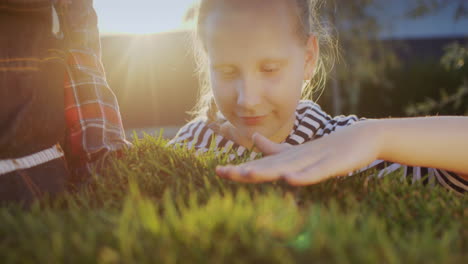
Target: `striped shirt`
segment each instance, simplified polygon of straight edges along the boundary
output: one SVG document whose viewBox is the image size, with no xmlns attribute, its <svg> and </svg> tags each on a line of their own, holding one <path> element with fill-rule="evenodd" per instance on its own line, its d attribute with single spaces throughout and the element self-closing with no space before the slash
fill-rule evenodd
<svg viewBox="0 0 468 264">
<path fill-rule="evenodd" d="M 327 114 L 315 103 L 311 101 L 305 100 L 299 103 L 296 109 L 296 119 L 292 130 L 283 143 L 291 145 L 299 145 L 322 137 L 344 128 L 356 122 L 366 120 L 365 118 L 359 118 L 354 115 L 332 117 Z M 210 126 L 204 119 L 199 120 L 195 120 L 182 127 L 174 139 L 172 139 L 167 145 L 180 145 L 184 144 L 187 148 L 194 148 L 198 153 L 202 153 L 212 149 L 218 154 L 230 152 L 230 159 L 248 154 L 250 159 L 254 159 L 258 153 L 248 151 L 250 150 L 223 136 Z M 458 193 L 465 193 L 468 189 L 468 182 L 460 176 L 452 172 L 440 169 L 410 166 L 380 160 L 376 160 L 366 167 L 359 170 L 358 172 L 362 172 L 370 169 L 377 169 L 377 177 L 381 177 L 389 173 L 399 170 L 403 171 L 402 178 L 409 180 L 413 183 L 422 180 L 424 184 L 432 184 L 436 182 L 445 187 Z"/>
</svg>

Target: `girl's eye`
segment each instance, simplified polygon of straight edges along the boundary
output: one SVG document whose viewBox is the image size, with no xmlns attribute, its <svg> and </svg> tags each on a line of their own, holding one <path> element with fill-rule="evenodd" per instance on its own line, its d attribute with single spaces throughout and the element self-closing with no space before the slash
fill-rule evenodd
<svg viewBox="0 0 468 264">
<path fill-rule="evenodd" d="M 225 66 L 227 67 L 215 67 L 215 71 L 220 74 L 224 77 L 232 77 L 236 75 L 237 74 L 237 70 L 233 67 Z"/>
<path fill-rule="evenodd" d="M 278 63 L 266 63 L 268 64 L 263 65 L 261 71 L 267 73 L 273 73 L 279 71 L 280 67 L 280 64 Z"/>
</svg>

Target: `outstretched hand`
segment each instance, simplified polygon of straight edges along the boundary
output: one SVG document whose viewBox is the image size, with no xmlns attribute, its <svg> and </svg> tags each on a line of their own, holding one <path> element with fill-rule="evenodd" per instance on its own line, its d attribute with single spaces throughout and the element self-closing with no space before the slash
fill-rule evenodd
<svg viewBox="0 0 468 264">
<path fill-rule="evenodd" d="M 298 146 L 292 146 L 274 143 L 258 133 L 254 134 L 253 139 L 256 147 L 268 157 L 235 166 L 231 165 L 217 167 L 216 172 L 218 176 L 240 182 L 257 183 L 282 179 L 286 180 L 290 185 L 307 185 L 317 183 L 335 176 L 346 175 L 349 173 L 364 167 L 378 158 L 381 145 L 381 140 L 378 133 L 369 129 L 364 125 L 357 124 L 344 128 L 327 136 Z"/>
</svg>

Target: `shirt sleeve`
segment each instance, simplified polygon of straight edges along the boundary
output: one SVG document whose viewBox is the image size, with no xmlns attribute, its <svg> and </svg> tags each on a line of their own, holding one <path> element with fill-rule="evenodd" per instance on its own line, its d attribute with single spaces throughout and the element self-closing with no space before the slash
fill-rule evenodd
<svg viewBox="0 0 468 264">
<path fill-rule="evenodd" d="M 381 160 L 376 160 L 368 166 L 357 171 L 358 173 L 373 169 L 376 170 L 376 176 L 380 178 L 395 171 L 399 171 L 401 176 L 401 181 L 406 181 L 412 184 L 419 182 L 425 185 L 433 186 L 437 184 L 462 195 L 468 191 L 468 182 L 456 173 L 450 171 L 434 168 L 411 166 L 396 163 L 388 162 Z M 354 173 L 350 173 L 351 176 Z"/>
<path fill-rule="evenodd" d="M 332 117 L 322 110 L 319 105 L 311 101 L 307 100 L 305 101 L 301 101 L 296 110 L 296 118 L 292 132 L 285 141 L 287 143 L 291 145 L 298 145 L 320 138 L 352 124 L 360 120 L 365 120 L 364 118 L 360 119 L 354 115 L 345 116 L 341 115 L 341 116 Z"/>
<path fill-rule="evenodd" d="M 258 153 L 251 151 L 216 132 L 216 129 L 212 129 L 204 120 L 195 120 L 182 127 L 174 138 L 168 142 L 167 146 L 180 146 L 188 149 L 192 149 L 196 151 L 196 154 L 201 154 L 206 152 L 212 150 L 215 155 L 229 154 L 229 159 L 232 160 L 238 157 L 243 157 L 248 154 L 251 159 L 255 158 Z"/>
<path fill-rule="evenodd" d="M 205 121 L 201 120 L 196 120 L 191 122 L 190 122 L 181 128 L 177 134 L 167 145 L 184 146 L 189 149 L 196 149 L 194 150 L 205 152 L 211 147 L 212 139 L 216 136 L 211 129 L 207 126 Z"/>
<path fill-rule="evenodd" d="M 72 170 L 78 168 L 82 172 L 84 167 L 91 169 L 91 165 L 102 159 L 110 153 L 117 152 L 130 144 L 125 138 L 118 103 L 114 94 L 108 85 L 101 60 L 99 33 L 97 26 L 97 19 L 92 0 L 73 0 L 69 6 L 63 7 L 58 7 L 61 23 L 67 44 L 67 74 L 65 80 L 65 112 L 66 126 L 65 147 L 66 155 Z"/>
<path fill-rule="evenodd" d="M 318 125 L 316 130 L 314 134 L 314 139 L 322 137 L 332 133 L 350 125 L 354 124 L 355 122 L 362 121 L 366 120 L 366 118 L 359 118 L 355 115 L 346 115 L 348 116 L 342 115 L 332 117 L 322 110 L 319 105 L 315 104 L 312 108 L 312 112 L 314 113 L 314 116 L 317 121 Z"/>
</svg>

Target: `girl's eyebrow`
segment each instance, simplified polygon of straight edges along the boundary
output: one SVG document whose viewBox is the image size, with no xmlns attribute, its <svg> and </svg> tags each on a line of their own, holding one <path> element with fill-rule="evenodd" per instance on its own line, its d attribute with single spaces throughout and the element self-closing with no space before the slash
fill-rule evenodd
<svg viewBox="0 0 468 264">
<path fill-rule="evenodd" d="M 289 62 L 288 58 L 267 58 L 269 59 L 264 59 L 259 61 L 259 64 L 272 63 L 276 63 L 283 64 L 281 65 L 287 64 L 288 60 Z"/>
<path fill-rule="evenodd" d="M 256 64 L 257 66 L 255 67 L 261 67 L 266 64 L 271 64 L 271 63 L 275 64 L 279 64 L 281 67 L 285 67 L 288 63 L 288 59 L 287 58 L 281 59 L 277 58 L 279 59 L 265 59 L 261 60 Z M 215 70 L 219 70 L 227 67 L 231 68 L 235 68 L 238 67 L 234 64 L 228 63 L 213 63 L 212 65 L 211 63 L 211 68 Z"/>
<path fill-rule="evenodd" d="M 287 58 L 282 58 L 279 57 L 275 58 L 266 58 L 259 61 L 261 62 L 284 62 L 288 60 Z"/>
<path fill-rule="evenodd" d="M 257 64 L 257 65 L 261 65 L 271 63 L 276 63 L 281 65 L 285 65 L 288 63 L 288 59 L 286 58 L 282 59 L 266 59 L 260 60 Z M 236 65 L 235 64 L 227 63 L 213 63 L 212 65 L 211 63 L 211 68 L 215 69 L 219 69 L 225 67 L 236 67 Z"/>
<path fill-rule="evenodd" d="M 235 65 L 234 64 L 224 63 L 219 63 L 215 64 L 211 64 L 211 67 L 217 69 L 217 68 L 228 67 L 235 67 Z"/>
<path fill-rule="evenodd" d="M 260 59 L 257 62 L 257 64 L 272 63 L 277 63 L 284 64 L 288 63 L 289 59 L 290 58 L 284 57 L 276 57 L 272 56 L 272 57 Z M 237 65 L 235 63 L 225 62 L 224 62 L 220 60 L 219 62 L 215 62 L 210 64 L 212 68 L 225 67 L 227 66 L 234 67 Z"/>
</svg>

